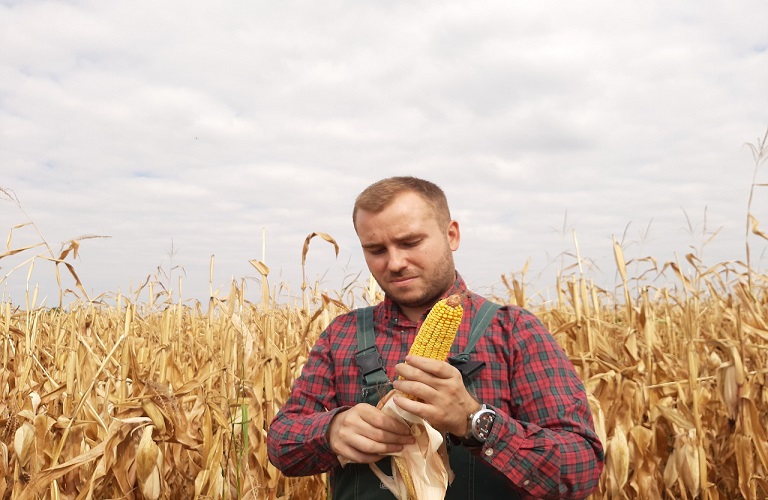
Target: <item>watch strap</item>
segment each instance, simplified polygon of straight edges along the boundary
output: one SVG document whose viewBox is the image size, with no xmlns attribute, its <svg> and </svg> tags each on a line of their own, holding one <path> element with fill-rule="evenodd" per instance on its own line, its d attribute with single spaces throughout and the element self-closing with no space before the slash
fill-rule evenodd
<svg viewBox="0 0 768 500">
<path fill-rule="evenodd" d="M 461 445 L 465 447 L 472 448 L 480 448 L 484 444 L 472 436 L 468 438 L 456 436 L 452 434 L 449 434 L 449 439 L 453 445 Z"/>
<path fill-rule="evenodd" d="M 474 425 L 475 416 L 483 412 L 485 413 L 490 412 L 495 416 L 495 412 L 492 408 L 485 404 L 481 404 L 481 406 L 477 411 L 470 413 L 467 417 L 467 431 L 466 435 L 462 437 L 450 435 L 451 442 L 454 444 L 461 444 L 467 447 L 481 447 L 485 442 L 476 437 L 475 432 Z"/>
</svg>

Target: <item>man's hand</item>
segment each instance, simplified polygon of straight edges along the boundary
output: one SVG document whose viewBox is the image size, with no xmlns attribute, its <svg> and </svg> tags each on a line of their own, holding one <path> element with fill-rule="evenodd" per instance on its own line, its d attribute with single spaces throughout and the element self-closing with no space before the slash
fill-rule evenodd
<svg viewBox="0 0 768 500">
<path fill-rule="evenodd" d="M 341 460 L 357 463 L 371 463 L 380 460 L 384 455 L 401 451 L 404 445 L 415 442 L 407 425 L 385 414 L 377 408 L 368 404 L 360 403 L 347 410 L 337 413 L 331 422 L 328 432 L 328 438 L 331 448 Z"/>
<path fill-rule="evenodd" d="M 438 431 L 450 433 L 457 436 L 464 436 L 467 431 L 467 416 L 482 407 L 469 393 L 464 385 L 461 374 L 457 369 L 446 362 L 417 356 L 406 356 L 406 363 L 401 363 L 396 366 L 396 372 L 406 380 L 397 379 L 393 383 L 394 387 L 400 391 L 417 397 L 421 401 L 415 401 L 402 396 L 397 396 L 395 402 L 400 408 L 425 419 Z"/>
</svg>

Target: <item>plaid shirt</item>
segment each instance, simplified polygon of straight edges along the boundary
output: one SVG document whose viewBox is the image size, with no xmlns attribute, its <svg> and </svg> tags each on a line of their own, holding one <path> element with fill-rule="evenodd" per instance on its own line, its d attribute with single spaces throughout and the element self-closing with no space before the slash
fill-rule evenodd
<svg viewBox="0 0 768 500">
<path fill-rule="evenodd" d="M 471 359 L 487 363 L 473 385 L 475 399 L 492 407 L 498 413 L 487 443 L 472 452 L 509 479 L 511 488 L 528 498 L 585 498 L 597 487 L 604 461 L 603 448 L 595 432 L 584 388 L 568 357 L 537 318 L 526 310 L 513 306 L 503 306 L 476 345 Z M 335 470 L 340 465 L 326 437 L 329 424 L 337 412 L 355 405 L 361 393 L 361 374 L 355 362 L 357 348 L 355 312 L 338 316 L 319 337 L 288 400 L 275 417 L 268 432 L 268 452 L 271 462 L 287 475 L 310 475 Z M 408 319 L 391 299 L 387 298 L 374 309 L 376 343 L 391 381 L 395 378 L 395 365 L 403 361 L 421 325 Z M 464 316 L 450 355 L 462 352 L 466 345 L 472 319 L 482 303 L 480 295 L 470 294 L 469 305 L 465 302 Z M 466 291 L 466 284 L 459 276 L 447 295 Z"/>
</svg>

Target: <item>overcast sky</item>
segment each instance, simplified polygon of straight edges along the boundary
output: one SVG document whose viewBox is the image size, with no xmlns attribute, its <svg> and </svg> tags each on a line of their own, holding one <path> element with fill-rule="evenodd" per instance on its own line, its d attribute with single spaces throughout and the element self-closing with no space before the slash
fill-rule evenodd
<svg viewBox="0 0 768 500">
<path fill-rule="evenodd" d="M 601 282 L 615 283 L 611 237 L 623 240 L 626 258 L 653 256 L 660 265 L 695 250 L 708 265 L 744 259 L 747 202 L 754 164 L 746 144 L 762 137 L 768 127 L 768 4 L 764 1 L 542 1 L 532 2 L 334 1 L 226 2 L 172 1 L 0 1 L 0 186 L 15 194 L 27 216 L 9 199 L 0 199 L 0 231 L 4 235 L 30 217 L 55 252 L 67 240 L 90 234 L 110 237 L 82 240 L 78 259 L 70 259 L 90 296 L 135 290 L 159 268 L 185 274 L 183 297 L 205 299 L 209 293 L 209 262 L 215 256 L 213 287 L 227 287 L 231 279 L 247 279 L 250 300 L 260 300 L 258 273 L 248 260 L 266 258 L 272 285 L 282 282 L 298 297 L 301 284 L 301 249 L 308 234 L 323 231 L 338 241 L 339 253 L 318 237 L 310 244 L 306 275 L 331 292 L 365 267 L 351 223 L 351 206 L 360 189 L 383 177 L 406 174 L 432 179 L 444 188 L 463 233 L 456 266 L 472 288 L 482 293 L 503 289 L 500 276 L 517 274 L 530 259 L 528 278 L 540 291 L 554 285 L 553 274 L 575 264 L 574 232 L 583 258 L 595 263 L 588 275 Z M 44 250 L 37 248 L 0 260 L 0 294 L 22 304 L 29 273 L 28 259 Z M 37 260 L 30 278 L 50 306 L 58 302 L 51 263 Z M 33 227 L 13 229 L 10 249 L 40 242 Z M 768 190 L 757 190 L 751 211 L 768 227 Z M 765 265 L 764 244 L 753 237 L 753 262 Z M 758 174 L 758 182 L 768 182 L 768 163 Z M 64 275 L 64 287 L 75 287 Z"/>
</svg>

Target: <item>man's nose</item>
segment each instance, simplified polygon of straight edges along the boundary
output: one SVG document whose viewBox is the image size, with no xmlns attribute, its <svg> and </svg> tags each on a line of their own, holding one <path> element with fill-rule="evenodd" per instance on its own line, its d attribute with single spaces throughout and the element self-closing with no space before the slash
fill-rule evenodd
<svg viewBox="0 0 768 500">
<path fill-rule="evenodd" d="M 406 253 L 398 249 L 390 250 L 388 265 L 389 271 L 393 273 L 397 273 L 403 270 L 407 266 L 407 262 Z"/>
</svg>

